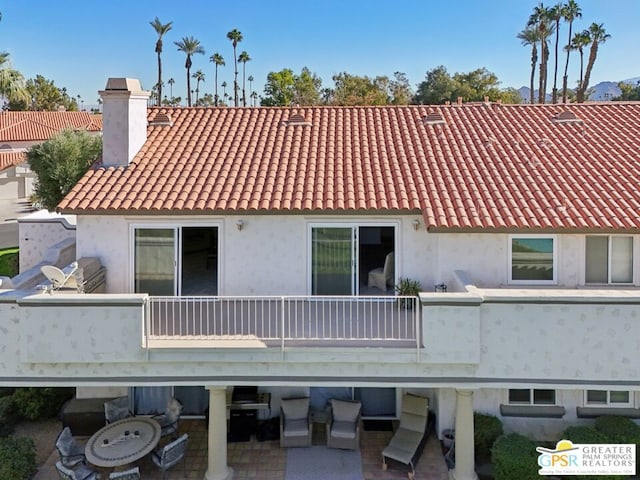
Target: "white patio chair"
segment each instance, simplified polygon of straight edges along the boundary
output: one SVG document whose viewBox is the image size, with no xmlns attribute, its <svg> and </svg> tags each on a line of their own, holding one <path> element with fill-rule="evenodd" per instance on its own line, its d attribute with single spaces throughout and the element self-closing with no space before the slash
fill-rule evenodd
<svg viewBox="0 0 640 480">
<path fill-rule="evenodd" d="M 163 480 L 166 478 L 167 470 L 175 465 L 183 459 L 184 475 L 186 479 L 186 462 L 184 461 L 188 440 L 188 434 L 183 434 L 181 437 L 164 446 L 152 452 L 152 461 L 163 473 Z"/>
<path fill-rule="evenodd" d="M 135 467 L 125 471 L 113 472 L 109 474 L 108 480 L 140 480 L 141 478 L 140 474 L 139 467 Z"/>
<path fill-rule="evenodd" d="M 76 443 L 69 427 L 65 427 L 57 437 L 55 445 L 60 455 L 60 461 L 63 466 L 68 468 L 72 468 L 81 463 L 85 463 L 86 459 L 84 452 L 84 448 Z"/>
<path fill-rule="evenodd" d="M 173 435 L 174 439 L 178 437 L 178 423 L 183 407 L 181 402 L 175 398 L 171 398 L 168 403 L 164 413 L 153 416 L 152 418 L 159 422 L 161 429 L 161 437 L 169 435 Z"/>
<path fill-rule="evenodd" d="M 327 447 L 333 448 L 358 450 L 360 441 L 360 422 L 361 402 L 357 401 L 347 401 L 336 399 L 330 399 L 330 406 L 328 410 L 329 414 L 326 431 L 327 439 Z"/>
<path fill-rule="evenodd" d="M 311 400 L 307 397 L 299 398 L 282 399 L 281 404 L 280 427 L 280 443 L 281 447 L 303 447 L 310 446 L 312 441 L 312 429 L 309 404 Z"/>
<path fill-rule="evenodd" d="M 105 421 L 106 424 L 109 424 L 121 419 L 128 418 L 133 416 L 129 408 L 129 397 L 123 396 L 108 401 L 104 403 Z"/>
<path fill-rule="evenodd" d="M 64 466 L 59 460 L 56 464 L 56 469 L 61 479 L 66 480 L 100 480 L 100 474 L 84 465 L 79 465 L 76 469 L 72 469 Z"/>
<path fill-rule="evenodd" d="M 391 252 L 386 255 L 385 259 L 384 266 L 371 270 L 368 275 L 368 287 L 371 288 L 375 287 L 385 292 L 386 292 L 388 287 L 394 284 L 394 252 Z"/>
</svg>

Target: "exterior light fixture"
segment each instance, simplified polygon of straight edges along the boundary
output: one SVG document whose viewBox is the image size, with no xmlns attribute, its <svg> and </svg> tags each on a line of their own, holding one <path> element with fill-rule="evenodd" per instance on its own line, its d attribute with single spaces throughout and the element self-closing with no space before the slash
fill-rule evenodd
<svg viewBox="0 0 640 480">
<path fill-rule="evenodd" d="M 244 227 L 244 221 L 241 219 L 236 222 L 237 229 L 240 231 L 242 231 Z"/>
<path fill-rule="evenodd" d="M 420 226 L 420 224 L 419 220 L 415 219 L 412 222 L 413 229 L 416 231 L 418 231 Z"/>
</svg>

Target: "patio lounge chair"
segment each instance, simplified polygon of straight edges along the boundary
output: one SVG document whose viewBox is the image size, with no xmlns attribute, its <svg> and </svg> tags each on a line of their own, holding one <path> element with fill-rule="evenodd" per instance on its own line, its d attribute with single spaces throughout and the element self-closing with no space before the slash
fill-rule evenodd
<svg viewBox="0 0 640 480">
<path fill-rule="evenodd" d="M 113 472 L 109 474 L 108 480 L 140 480 L 141 478 L 140 474 L 139 467 L 135 467 L 125 471 Z"/>
<path fill-rule="evenodd" d="M 108 401 L 104 403 L 105 421 L 106 425 L 125 418 L 134 416 L 129 409 L 129 397 L 123 396 Z"/>
<path fill-rule="evenodd" d="M 174 439 L 178 437 L 178 423 L 183 407 L 181 402 L 175 398 L 171 398 L 168 403 L 164 413 L 153 416 L 152 418 L 159 422 L 161 429 L 161 437 L 169 435 L 173 435 Z"/>
<path fill-rule="evenodd" d="M 77 469 L 72 469 L 65 467 L 59 460 L 56 464 L 56 468 L 61 479 L 68 480 L 99 480 L 100 476 L 97 472 L 89 468 L 84 465 L 80 465 Z"/>
<path fill-rule="evenodd" d="M 84 448 L 76 443 L 69 427 L 65 427 L 57 437 L 55 445 L 60 455 L 60 461 L 63 466 L 68 468 L 72 468 L 81 463 L 85 463 L 86 459 L 84 452 Z"/>
<path fill-rule="evenodd" d="M 309 406 L 310 401 L 308 397 L 298 398 L 282 399 L 281 403 L 280 428 L 280 443 L 281 447 L 303 447 L 310 446 L 312 441 L 312 427 Z"/>
<path fill-rule="evenodd" d="M 330 402 L 328 421 L 326 430 L 327 438 L 327 446 L 331 448 L 350 449 L 355 450 L 359 448 L 360 438 L 360 432 L 361 402 L 357 401 L 347 401 L 335 399 L 331 399 Z"/>
<path fill-rule="evenodd" d="M 383 461 L 382 470 L 388 469 L 387 460 L 392 460 L 409 468 L 408 478 L 413 480 L 415 473 L 415 467 L 424 447 L 433 422 L 433 417 L 430 418 L 428 410 L 428 398 L 404 393 L 402 400 L 402 407 L 399 426 L 386 448 L 382 452 Z"/>
<path fill-rule="evenodd" d="M 175 465 L 185 457 L 188 440 L 188 434 L 183 434 L 181 437 L 164 446 L 152 452 L 152 460 L 155 465 L 158 466 L 163 473 L 163 480 L 165 479 L 167 470 Z M 186 479 L 186 462 L 183 460 L 184 476 Z"/>
</svg>

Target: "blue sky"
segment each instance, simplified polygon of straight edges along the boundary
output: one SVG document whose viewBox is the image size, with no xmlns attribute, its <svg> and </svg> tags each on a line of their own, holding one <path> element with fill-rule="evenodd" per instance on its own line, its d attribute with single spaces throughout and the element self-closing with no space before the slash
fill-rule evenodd
<svg viewBox="0 0 640 480">
<path fill-rule="evenodd" d="M 248 75 L 255 77 L 253 88 L 261 95 L 268 72 L 291 67 L 297 74 L 305 65 L 322 78 L 324 86 L 333 86 L 331 76 L 343 71 L 359 75 L 392 75 L 396 71 L 405 72 L 413 87 L 423 80 L 426 71 L 442 64 L 451 73 L 485 67 L 498 75 L 503 87 L 528 85 L 531 52 L 515 37 L 524 27 L 536 1 L 524 0 L 342 0 L 218 1 L 112 0 L 101 2 L 93 0 L 17 0 L 0 4 L 0 50 L 10 52 L 13 66 L 30 79 L 40 73 L 74 96 L 80 94 L 85 106 L 97 103 L 97 91 L 104 88 L 108 77 L 132 77 L 140 79 L 144 89 L 151 89 L 157 78 L 155 46 L 156 35 L 149 23 L 157 15 L 162 22 L 173 21 L 173 28 L 164 38 L 163 79 L 175 78 L 174 95 L 186 97 L 185 58 L 172 42 L 191 35 L 200 40 L 207 53 L 194 57 L 192 71 L 201 69 L 207 77 L 200 90 L 213 91 L 214 69 L 209 57 L 215 52 L 222 54 L 228 65 L 219 71 L 219 82 L 233 83 L 233 51 L 225 33 L 237 27 L 245 37 L 238 47 L 238 53 L 245 49 L 252 59 L 246 66 Z M 603 23 L 612 38 L 601 47 L 592 77 L 591 86 L 603 80 L 620 80 L 640 76 L 640 0 L 578 0 L 584 13 L 574 29 L 585 29 L 593 22 Z M 570 85 L 574 85 L 578 75 L 578 55 L 572 55 L 569 77 Z M 567 40 L 566 26 L 561 32 L 561 42 Z"/>
</svg>

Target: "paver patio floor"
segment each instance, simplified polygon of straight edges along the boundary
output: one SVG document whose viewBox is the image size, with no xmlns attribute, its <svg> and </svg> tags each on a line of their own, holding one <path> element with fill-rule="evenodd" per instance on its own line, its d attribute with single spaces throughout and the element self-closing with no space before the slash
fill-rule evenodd
<svg viewBox="0 0 640 480">
<path fill-rule="evenodd" d="M 234 479 L 239 480 L 255 479 L 266 480 L 285 480 L 287 449 L 280 447 L 278 440 L 258 442 L 253 435 L 250 442 L 237 442 L 228 444 L 228 465 L 234 469 Z M 363 431 L 361 438 L 361 452 L 364 480 L 386 480 L 407 479 L 406 471 L 390 468 L 386 472 L 381 469 L 381 452 L 389 441 L 393 433 L 388 431 Z M 189 433 L 189 442 L 186 460 L 187 479 L 204 479 L 207 465 L 207 423 L 203 420 L 185 420 L 180 421 L 180 434 Z M 433 433 L 418 463 L 415 478 L 419 480 L 448 480 L 448 471 L 443 458 L 439 442 Z M 60 457 L 52 444 L 52 452 L 33 480 L 54 480 L 59 478 L 54 465 Z M 135 464 L 140 467 L 142 478 L 146 480 L 162 480 L 162 474 L 147 456 Z M 168 471 L 167 480 L 184 479 L 184 467 L 180 463 Z M 319 445 L 325 444 L 324 425 L 315 425 L 313 443 Z M 101 470 L 103 479 L 107 478 L 108 470 Z"/>
</svg>

